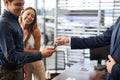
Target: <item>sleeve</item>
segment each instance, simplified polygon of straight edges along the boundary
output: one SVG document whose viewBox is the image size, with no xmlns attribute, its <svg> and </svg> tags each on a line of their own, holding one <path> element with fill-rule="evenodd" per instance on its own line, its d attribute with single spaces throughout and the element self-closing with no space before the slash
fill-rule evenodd
<svg viewBox="0 0 120 80">
<path fill-rule="evenodd" d="M 19 50 L 17 49 L 16 51 L 16 45 L 15 45 L 11 29 L 10 30 L 10 25 L 6 23 L 2 23 L 0 26 L 0 34 L 3 36 L 0 36 L 0 43 L 1 53 L 0 54 L 4 57 L 6 58 L 1 58 L 2 64 L 6 64 L 7 63 L 17 65 L 25 64 L 26 63 L 35 61 L 43 59 L 42 58 L 42 56 L 40 52 L 37 52 L 33 54 L 25 54 L 23 50 Z"/>
<path fill-rule="evenodd" d="M 83 37 L 84 38 L 72 37 L 71 40 L 71 48 L 74 49 L 81 49 L 90 48 L 101 47 L 107 45 L 109 45 L 111 40 L 111 36 L 113 28 L 113 26 L 112 26 L 108 29 L 102 34 L 98 36 L 93 36 L 85 38 Z"/>
<path fill-rule="evenodd" d="M 120 21 L 120 17 L 119 16 L 115 23 L 114 25 L 113 25 L 109 28 L 102 34 L 98 36 L 96 36 L 85 38 L 80 38 L 72 37 L 71 40 L 71 48 L 74 49 L 79 49 L 92 48 L 102 47 L 103 46 L 110 45 L 112 33 L 113 33 L 113 29 L 116 28 L 116 24 L 117 26 Z"/>
<path fill-rule="evenodd" d="M 115 80 L 120 80 L 120 64 L 115 64 L 112 69 L 112 73 L 111 73 L 114 79 Z"/>
</svg>

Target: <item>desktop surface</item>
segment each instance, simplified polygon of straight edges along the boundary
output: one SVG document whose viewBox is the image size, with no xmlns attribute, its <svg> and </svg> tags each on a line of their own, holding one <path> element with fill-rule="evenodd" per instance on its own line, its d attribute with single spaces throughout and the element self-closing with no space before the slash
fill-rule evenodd
<svg viewBox="0 0 120 80">
<path fill-rule="evenodd" d="M 79 63 L 77 63 L 71 67 L 67 69 L 62 73 L 51 80 L 71 80 L 69 79 L 73 80 L 71 79 L 76 80 L 88 80 L 90 75 L 90 71 L 91 73 L 94 69 L 92 66 L 84 64 L 84 66 L 82 63 L 82 65 Z"/>
</svg>

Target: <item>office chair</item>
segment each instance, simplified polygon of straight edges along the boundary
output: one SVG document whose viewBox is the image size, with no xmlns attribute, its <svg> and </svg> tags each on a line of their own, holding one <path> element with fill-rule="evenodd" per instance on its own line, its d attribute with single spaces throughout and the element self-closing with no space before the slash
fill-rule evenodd
<svg viewBox="0 0 120 80">
<path fill-rule="evenodd" d="M 84 57 L 83 52 L 84 54 L 83 50 L 78 49 L 72 50 L 68 48 L 67 51 L 67 66 L 70 67 L 76 63 L 80 62 L 81 58 L 84 59 Z"/>
<path fill-rule="evenodd" d="M 106 69 L 106 65 L 102 65 L 101 62 L 102 60 L 106 60 L 108 57 L 109 52 L 110 50 L 110 46 L 104 46 L 106 47 L 102 47 L 90 49 L 90 60 L 97 60 L 97 66 L 94 67 L 96 71 L 97 70 L 101 70 Z"/>
</svg>

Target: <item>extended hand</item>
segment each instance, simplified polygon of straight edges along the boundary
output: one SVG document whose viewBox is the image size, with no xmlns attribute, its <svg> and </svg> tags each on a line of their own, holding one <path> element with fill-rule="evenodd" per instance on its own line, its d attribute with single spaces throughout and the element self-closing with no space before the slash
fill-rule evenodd
<svg viewBox="0 0 120 80">
<path fill-rule="evenodd" d="M 58 44 L 56 45 L 69 45 L 69 37 L 58 37 L 55 42 Z"/>
<path fill-rule="evenodd" d="M 42 57 L 45 57 L 43 58 L 48 57 L 49 57 L 55 52 L 55 48 L 53 47 L 49 47 L 51 48 L 46 48 L 41 51 Z"/>
<path fill-rule="evenodd" d="M 108 59 L 110 59 L 106 62 L 107 70 L 110 74 L 112 70 L 112 68 L 116 63 L 116 62 L 111 55 L 108 55 Z"/>
</svg>

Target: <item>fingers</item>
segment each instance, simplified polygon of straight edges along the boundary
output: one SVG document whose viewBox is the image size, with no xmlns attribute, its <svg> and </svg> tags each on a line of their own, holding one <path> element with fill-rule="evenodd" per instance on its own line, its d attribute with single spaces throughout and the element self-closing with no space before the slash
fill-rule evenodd
<svg viewBox="0 0 120 80">
<path fill-rule="evenodd" d="M 56 45 L 68 45 L 69 43 L 69 37 L 59 37 L 54 41 L 58 44 Z"/>
<path fill-rule="evenodd" d="M 58 37 L 55 42 L 59 45 L 62 45 L 64 41 L 63 42 L 62 37 Z"/>
<path fill-rule="evenodd" d="M 106 68 L 109 74 L 110 72 L 111 74 L 111 70 L 112 68 L 110 60 L 107 60 L 106 64 Z"/>
<path fill-rule="evenodd" d="M 110 61 L 114 61 L 113 57 L 110 55 L 108 55 L 109 62 Z"/>
<path fill-rule="evenodd" d="M 60 40 L 61 38 L 62 37 L 58 37 L 57 40 Z"/>
<path fill-rule="evenodd" d="M 54 46 L 50 47 L 45 48 L 48 50 L 55 50 Z"/>
<path fill-rule="evenodd" d="M 53 47 L 50 47 L 46 48 L 46 49 L 48 53 L 51 53 L 55 52 L 55 48 Z"/>
<path fill-rule="evenodd" d="M 106 62 L 106 65 L 108 65 L 110 61 L 108 59 Z"/>
<path fill-rule="evenodd" d="M 62 37 L 58 37 L 56 40 L 56 42 L 58 42 L 62 40 Z"/>
<path fill-rule="evenodd" d="M 55 48 L 53 47 L 49 47 L 44 49 L 41 51 L 42 56 L 45 58 L 45 57 L 49 57 L 55 52 Z"/>
<path fill-rule="evenodd" d="M 116 63 L 116 62 L 112 56 L 110 55 L 108 55 L 108 59 L 110 60 L 107 60 L 106 65 L 107 70 L 110 74 L 111 72 L 113 67 Z"/>
</svg>

